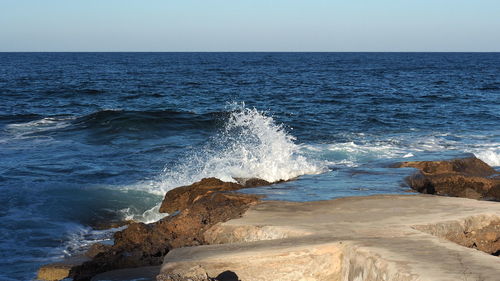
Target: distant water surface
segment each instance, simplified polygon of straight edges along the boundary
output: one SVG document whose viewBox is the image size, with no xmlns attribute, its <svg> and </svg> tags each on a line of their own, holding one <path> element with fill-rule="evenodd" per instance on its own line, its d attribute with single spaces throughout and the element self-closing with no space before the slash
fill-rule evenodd
<svg viewBox="0 0 500 281">
<path fill-rule="evenodd" d="M 110 232 L 93 230 L 89 226 L 103 221 L 128 218 L 147 222 L 160 218 L 155 208 L 167 190 L 211 175 L 228 181 L 235 177 L 259 177 L 272 181 L 297 178 L 297 180 L 246 191 L 268 195 L 269 199 L 301 201 L 374 194 L 403 193 L 406 189 L 403 179 L 412 169 L 391 169 L 387 166 L 397 161 L 442 159 L 473 154 L 498 169 L 500 164 L 500 53 L 0 53 L 0 280 L 29 280 L 34 278 L 38 266 L 78 252 L 81 247 L 97 241 L 109 241 Z"/>
</svg>

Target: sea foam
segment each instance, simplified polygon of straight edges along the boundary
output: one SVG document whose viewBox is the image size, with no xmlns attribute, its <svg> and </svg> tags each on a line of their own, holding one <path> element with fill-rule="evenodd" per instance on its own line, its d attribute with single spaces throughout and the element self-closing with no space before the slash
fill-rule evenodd
<svg viewBox="0 0 500 281">
<path fill-rule="evenodd" d="M 491 149 L 482 150 L 478 150 L 474 152 L 473 152 L 477 158 L 481 159 L 482 160 L 491 166 L 496 167 L 500 167 L 500 149 L 496 148 L 498 149 L 491 148 Z"/>
<path fill-rule="evenodd" d="M 311 162 L 301 151 L 299 145 L 295 143 L 295 137 L 289 134 L 281 124 L 277 124 L 273 118 L 265 113 L 254 108 L 249 108 L 242 104 L 232 104 L 231 112 L 222 129 L 200 149 L 192 151 L 178 164 L 172 167 L 166 167 L 162 173 L 160 188 L 163 192 L 178 186 L 190 184 L 207 177 L 215 177 L 225 181 L 235 182 L 235 178 L 258 178 L 273 182 L 292 179 L 305 174 L 317 174 L 325 171 L 326 167 L 319 162 Z"/>
</svg>

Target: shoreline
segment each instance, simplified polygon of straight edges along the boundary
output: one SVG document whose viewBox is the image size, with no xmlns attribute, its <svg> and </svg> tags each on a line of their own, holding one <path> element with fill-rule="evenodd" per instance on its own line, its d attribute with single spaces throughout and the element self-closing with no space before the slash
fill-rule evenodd
<svg viewBox="0 0 500 281">
<path fill-rule="evenodd" d="M 465 231 L 478 232 L 489 226 L 500 227 L 500 204 L 461 198 L 441 197 L 426 195 L 383 195 L 377 196 L 343 198 L 325 201 L 298 203 L 269 201 L 252 207 L 240 218 L 217 225 L 205 234 L 211 245 L 176 249 L 167 254 L 157 280 L 207 280 L 229 270 L 236 273 L 239 280 L 463 280 L 497 280 L 500 267 L 498 258 L 480 251 L 462 246 L 445 238 L 457 236 Z M 448 235 L 440 235 L 444 222 Z M 490 242 L 494 244 L 495 237 Z"/>
<path fill-rule="evenodd" d="M 104 272 L 102 276 L 108 276 L 117 270 L 140 275 L 140 270 L 126 268 L 145 266 L 158 266 L 164 262 L 158 280 L 185 280 L 186 275 L 195 274 L 184 269 L 177 272 L 174 264 L 186 262 L 182 259 L 182 252 L 218 246 L 203 246 L 212 244 L 243 243 L 272 240 L 280 241 L 298 237 L 310 236 L 312 232 L 305 232 L 286 226 L 287 231 L 277 231 L 265 223 L 266 212 L 251 219 L 262 226 L 257 229 L 251 227 L 221 228 L 246 219 L 256 210 L 277 204 L 275 208 L 289 210 L 278 212 L 281 221 L 285 222 L 298 212 L 302 212 L 303 206 L 313 205 L 320 209 L 326 204 L 343 200 L 358 202 L 385 196 L 353 197 L 324 201 L 300 203 L 265 201 L 259 200 L 258 196 L 236 193 L 241 188 L 271 184 L 255 179 L 250 180 L 248 185 L 225 183 L 216 179 L 206 179 L 188 186 L 176 188 L 167 193 L 162 205 L 162 211 L 173 214 L 151 225 L 139 224 L 131 224 L 126 230 L 115 233 L 115 245 L 102 249 L 90 261 L 68 268 L 68 274 L 75 280 L 90 280 L 94 275 Z M 497 172 L 476 157 L 443 161 L 400 162 L 400 167 L 413 167 L 420 170 L 406 180 L 412 189 L 421 192 L 449 196 L 449 195 L 479 199 L 488 199 L 500 193 Z M 385 201 L 386 205 L 397 203 L 407 196 L 419 197 L 417 204 L 422 204 L 434 197 L 426 195 L 394 195 L 392 200 Z M 215 271 L 196 267 L 199 280 L 218 280 Z M 445 193 L 450 191 L 449 186 L 458 182 L 463 182 L 459 193 Z M 445 205 L 454 198 L 438 197 Z M 280 279 L 258 278 L 254 280 L 302 280 L 300 279 Z M 491 229 L 497 230 L 496 220 L 490 220 Z M 334 216 L 348 209 L 347 207 L 337 208 Z M 490 188 L 481 194 L 484 183 L 488 183 Z M 479 206 L 496 203 L 477 201 Z M 348 224 L 342 224 L 342 229 L 351 229 Z M 345 249 L 335 254 L 347 255 Z M 105 280 L 98 275 L 91 280 Z M 334 274 L 345 276 L 345 267 L 342 272 Z M 481 224 L 474 232 L 487 226 Z M 197 263 L 204 263 L 203 259 L 198 259 Z M 363 206 L 358 206 L 358 211 L 362 210 Z M 311 280 L 324 280 L 319 277 Z M 246 281 L 252 275 L 246 275 Z M 482 215 L 476 212 L 475 217 Z M 50 265 L 41 268 L 49 269 Z M 232 256 L 228 256 L 228 260 L 232 260 Z M 286 263 L 294 264 L 291 260 Z M 449 229 L 454 227 L 446 225 Z M 196 260 L 194 252 L 192 256 Z"/>
</svg>

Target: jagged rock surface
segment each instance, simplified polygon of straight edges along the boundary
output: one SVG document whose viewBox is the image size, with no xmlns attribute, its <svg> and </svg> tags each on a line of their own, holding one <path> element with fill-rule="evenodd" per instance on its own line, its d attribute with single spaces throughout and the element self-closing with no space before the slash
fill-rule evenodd
<svg viewBox="0 0 500 281">
<path fill-rule="evenodd" d="M 499 173 L 487 164 L 473 156 L 468 158 L 455 159 L 446 161 L 425 161 L 403 162 L 394 166 L 398 168 L 403 167 L 411 167 L 419 169 L 419 171 L 406 179 L 407 182 L 412 189 L 422 193 L 468 198 L 500 201 L 500 182 Z"/>
<path fill-rule="evenodd" d="M 69 275 L 75 280 L 88 280 L 96 274 L 116 269 L 144 266 L 161 265 L 164 256 L 172 249 L 180 247 L 201 245 L 205 243 L 203 234 L 209 228 L 215 224 L 239 217 L 252 205 L 258 203 L 258 196 L 226 192 L 243 188 L 241 184 L 223 182 L 214 178 L 208 178 L 189 186 L 184 186 L 173 190 L 167 194 L 163 203 L 166 210 L 175 212 L 157 222 L 149 224 L 139 223 L 132 223 L 125 230 L 114 233 L 114 245 L 105 247 L 94 247 L 91 260 L 72 267 Z"/>
</svg>

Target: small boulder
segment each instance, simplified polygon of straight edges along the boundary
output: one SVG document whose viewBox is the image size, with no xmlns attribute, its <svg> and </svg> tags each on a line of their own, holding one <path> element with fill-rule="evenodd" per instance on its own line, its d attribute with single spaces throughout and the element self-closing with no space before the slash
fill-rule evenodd
<svg viewBox="0 0 500 281">
<path fill-rule="evenodd" d="M 479 159 L 474 157 L 463 158 L 444 161 L 426 161 L 404 162 L 396 164 L 394 167 L 411 167 L 419 169 L 420 171 L 410 176 L 405 180 L 412 189 L 422 193 L 448 196 L 500 201 L 500 180 L 496 171 L 491 167 Z"/>
<path fill-rule="evenodd" d="M 171 214 L 177 211 L 181 211 L 187 208 L 197 200 L 206 195 L 218 191 L 234 191 L 245 187 L 237 183 L 228 182 L 224 182 L 216 178 L 205 178 L 200 181 L 187 186 L 178 187 L 167 192 L 158 212 L 165 213 L 169 213 Z"/>
<path fill-rule="evenodd" d="M 53 281 L 57 281 L 62 280 L 69 277 L 72 266 L 73 265 L 63 264 L 49 264 L 43 266 L 38 270 L 37 275 L 37 280 Z"/>
<path fill-rule="evenodd" d="M 270 185 L 273 184 L 265 180 L 257 178 L 234 178 L 239 184 L 246 188 L 262 186 Z"/>
<path fill-rule="evenodd" d="M 419 169 L 422 173 L 427 175 L 448 174 L 460 174 L 466 176 L 488 177 L 493 175 L 498 174 L 495 170 L 486 163 L 479 159 L 475 157 L 468 157 L 466 158 L 461 158 L 449 160 L 439 161 L 415 161 L 403 162 L 399 163 L 394 166 L 395 168 L 410 167 Z"/>
<path fill-rule="evenodd" d="M 71 277 L 72 275 L 73 268 L 77 267 L 85 262 L 91 260 L 85 256 L 75 256 L 65 259 L 64 261 L 45 265 L 39 268 L 37 275 L 37 280 L 54 281 L 63 280 L 63 279 Z"/>
</svg>

